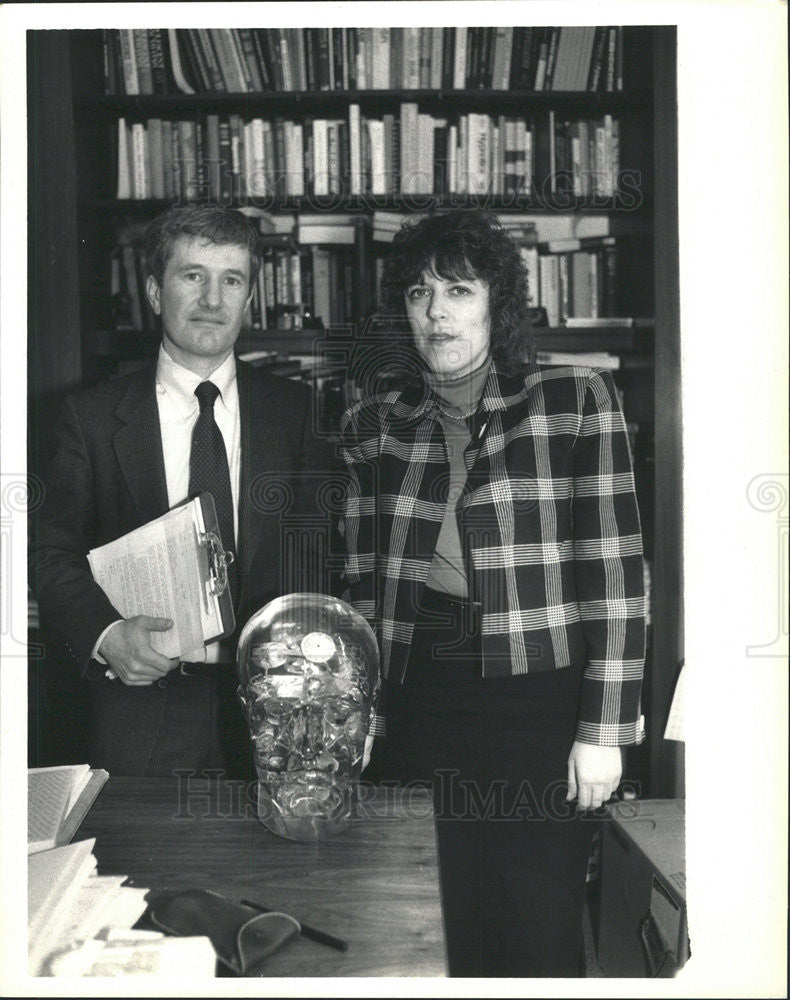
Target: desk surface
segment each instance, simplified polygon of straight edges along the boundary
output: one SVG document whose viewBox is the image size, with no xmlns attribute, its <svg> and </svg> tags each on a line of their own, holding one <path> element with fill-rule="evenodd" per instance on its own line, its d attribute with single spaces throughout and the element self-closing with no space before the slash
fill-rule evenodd
<svg viewBox="0 0 790 1000">
<path fill-rule="evenodd" d="M 342 953 L 300 936 L 266 961 L 265 976 L 442 976 L 446 975 L 432 805 L 428 792 L 360 785 L 357 813 L 349 829 L 331 840 L 318 843 L 300 843 L 281 839 L 262 826 L 247 799 L 247 786 L 243 782 L 110 777 L 74 839 L 94 837 L 99 874 L 127 874 L 131 884 L 153 890 L 210 887 L 235 901 L 246 897 L 349 941 L 348 951 Z"/>
</svg>

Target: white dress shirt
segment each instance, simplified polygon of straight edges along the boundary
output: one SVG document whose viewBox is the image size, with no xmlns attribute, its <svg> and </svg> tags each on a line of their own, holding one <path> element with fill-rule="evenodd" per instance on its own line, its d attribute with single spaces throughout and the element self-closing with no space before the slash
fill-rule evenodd
<svg viewBox="0 0 790 1000">
<path fill-rule="evenodd" d="M 169 509 L 182 502 L 189 496 L 189 472 L 192 432 L 200 410 L 195 391 L 197 385 L 206 380 L 175 362 L 162 344 L 159 350 L 156 374 L 156 397 L 159 416 Z M 223 436 L 229 467 L 234 514 L 234 531 L 238 543 L 238 516 L 241 470 L 240 417 L 235 354 L 231 354 L 208 378 L 221 391 L 214 404 L 214 418 Z M 213 643 L 184 655 L 183 660 L 216 662 L 220 654 L 220 643 Z M 98 654 L 99 646 L 114 622 L 103 631 L 94 647 L 93 656 L 101 662 L 105 662 Z"/>
</svg>

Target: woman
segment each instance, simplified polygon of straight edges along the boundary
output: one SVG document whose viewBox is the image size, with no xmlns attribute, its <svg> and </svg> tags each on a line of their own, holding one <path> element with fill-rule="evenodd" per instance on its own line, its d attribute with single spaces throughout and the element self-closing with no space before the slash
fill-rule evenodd
<svg viewBox="0 0 790 1000">
<path fill-rule="evenodd" d="M 621 746 L 641 741 L 640 694 L 644 652 L 644 609 L 641 536 L 625 427 L 610 374 L 591 368 L 537 368 L 529 358 L 526 275 L 518 249 L 488 213 L 458 210 L 405 225 L 396 236 L 381 279 L 387 313 L 407 319 L 401 339 L 387 338 L 387 355 L 403 359 L 398 387 L 364 400 L 344 414 L 344 449 L 352 481 L 345 512 L 349 598 L 374 626 L 381 646 L 383 685 L 373 732 L 387 731 L 380 745 L 384 779 L 433 781 L 448 964 L 452 976 L 572 976 L 581 974 L 582 918 L 587 864 L 595 823 L 589 814 L 614 793 L 621 776 Z"/>
</svg>

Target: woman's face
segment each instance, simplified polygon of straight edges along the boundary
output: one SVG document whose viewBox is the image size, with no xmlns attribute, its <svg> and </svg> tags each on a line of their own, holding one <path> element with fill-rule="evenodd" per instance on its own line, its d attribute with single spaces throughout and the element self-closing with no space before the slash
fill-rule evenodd
<svg viewBox="0 0 790 1000">
<path fill-rule="evenodd" d="M 431 371 L 438 375 L 460 377 L 474 370 L 483 363 L 489 353 L 490 339 L 489 287 L 485 280 L 443 280 L 430 271 L 423 274 L 420 281 L 408 287 L 405 292 L 405 302 L 416 348 Z"/>
</svg>

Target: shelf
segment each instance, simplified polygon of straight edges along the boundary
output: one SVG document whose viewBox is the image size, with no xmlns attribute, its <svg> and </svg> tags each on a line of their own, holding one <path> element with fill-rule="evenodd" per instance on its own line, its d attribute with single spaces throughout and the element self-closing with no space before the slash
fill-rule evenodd
<svg viewBox="0 0 790 1000">
<path fill-rule="evenodd" d="M 623 92 L 598 92 L 487 90 L 472 90 L 385 90 L 301 92 L 297 91 L 147 95 L 106 95 L 75 99 L 74 109 L 77 123 L 95 118 L 104 119 L 111 110 L 126 116 L 187 112 L 192 116 L 199 110 L 244 109 L 245 114 L 254 115 L 259 112 L 270 112 L 281 116 L 286 107 L 290 113 L 334 112 L 352 103 L 379 113 L 408 102 L 452 108 L 518 108 L 521 114 L 553 109 L 574 114 L 618 113 L 650 109 L 652 97 L 649 90 Z"/>
<path fill-rule="evenodd" d="M 533 334 L 538 350 L 579 351 L 605 351 L 613 353 L 641 355 L 649 361 L 653 346 L 653 330 L 651 321 L 638 320 L 635 328 L 601 327 L 570 331 L 566 327 L 536 328 Z M 348 331 L 340 329 L 312 329 L 243 332 L 237 343 L 237 352 L 272 350 L 280 354 L 307 354 L 316 347 L 332 350 L 333 344 L 341 349 L 348 344 Z M 158 332 L 126 330 L 93 330 L 86 337 L 82 348 L 90 355 L 96 357 L 136 357 L 154 355 L 161 339 Z"/>
<path fill-rule="evenodd" d="M 533 335 L 538 350 L 579 351 L 605 351 L 613 353 L 629 353 L 642 352 L 649 355 L 653 347 L 653 333 L 652 324 L 633 328 L 606 327 L 590 328 L 582 330 L 569 330 L 565 327 L 543 328 L 535 328 Z"/>
<path fill-rule="evenodd" d="M 432 194 L 420 194 L 389 196 L 371 194 L 349 197 L 339 195 L 321 196 L 306 195 L 298 197 L 282 198 L 266 196 L 247 199 L 231 207 L 253 207 L 271 212 L 333 212 L 364 213 L 376 211 L 392 211 L 415 212 L 454 208 L 469 209 L 486 208 L 495 212 L 516 212 L 530 214 L 592 212 L 596 213 L 623 212 L 646 212 L 652 208 L 652 199 L 640 194 L 637 199 L 632 190 L 610 198 L 579 198 L 569 194 L 556 194 L 544 199 L 507 196 L 452 194 L 444 196 Z M 99 210 L 117 215 L 130 214 L 145 216 L 164 210 L 174 204 L 176 200 L 130 199 L 104 198 L 81 199 L 80 208 L 82 212 Z M 193 204 L 208 203 L 211 199 L 201 198 L 187 202 Z"/>
</svg>

